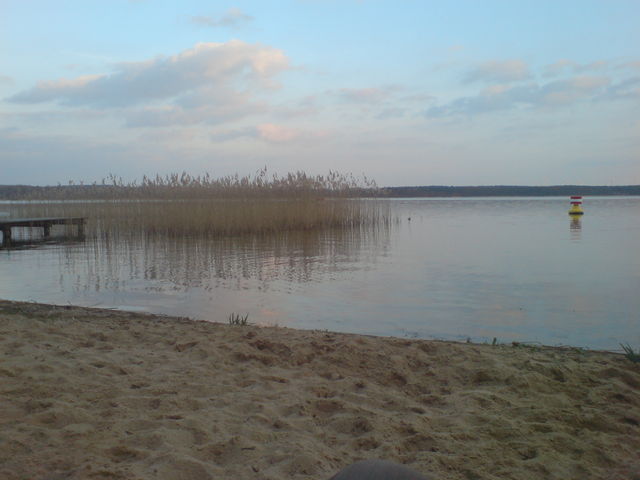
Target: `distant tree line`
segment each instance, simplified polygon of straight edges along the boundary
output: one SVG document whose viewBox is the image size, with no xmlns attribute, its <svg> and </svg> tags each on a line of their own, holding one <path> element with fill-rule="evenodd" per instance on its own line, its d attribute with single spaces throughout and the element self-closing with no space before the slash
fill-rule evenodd
<svg viewBox="0 0 640 480">
<path fill-rule="evenodd" d="M 407 186 L 376 188 L 364 188 L 359 185 L 352 185 L 347 196 L 360 197 L 468 197 L 507 196 L 565 196 L 576 195 L 591 196 L 640 195 L 640 185 L 616 186 L 595 186 L 573 185 L 544 186 Z M 94 185 L 85 185 L 31 186 L 27 185 L 0 185 L 0 200 L 73 199 L 84 199 L 127 198 L 129 193 L 139 190 L 142 186 L 112 185 Z"/>
<path fill-rule="evenodd" d="M 585 196 L 640 195 L 640 185 L 618 186 L 595 186 L 573 185 L 545 186 L 509 186 L 499 185 L 497 186 L 412 186 L 388 187 L 380 189 L 382 195 L 389 197 L 475 197 L 498 196 L 563 196 L 580 195 Z"/>
</svg>

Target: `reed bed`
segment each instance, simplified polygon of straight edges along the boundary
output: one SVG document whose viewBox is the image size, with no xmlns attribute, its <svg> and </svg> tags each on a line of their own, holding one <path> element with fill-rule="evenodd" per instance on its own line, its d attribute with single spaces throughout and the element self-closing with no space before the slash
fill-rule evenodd
<svg viewBox="0 0 640 480">
<path fill-rule="evenodd" d="M 41 187 L 28 187 L 21 193 L 21 198 L 32 200 L 92 200 L 151 199 L 155 200 L 202 199 L 294 198 L 298 199 L 332 197 L 353 197 L 372 196 L 379 191 L 375 181 L 364 176 L 360 177 L 331 171 L 326 175 L 309 175 L 302 171 L 292 172 L 282 176 L 275 174 L 269 175 L 265 167 L 254 175 L 240 176 L 236 174 L 213 179 L 209 174 L 194 176 L 186 172 L 164 175 L 144 176 L 140 182 L 135 180 L 127 183 L 120 177 L 110 175 L 101 181 L 89 184 L 69 182 L 68 185 Z"/>
<path fill-rule="evenodd" d="M 185 173 L 152 178 L 144 177 L 142 181 L 125 184 L 122 180 L 112 176 L 101 184 L 57 186 L 35 191 L 27 204 L 13 204 L 11 210 L 11 216 L 82 216 L 88 218 L 86 235 L 122 235 L 143 233 L 151 235 L 191 235 L 224 236 L 342 228 L 347 229 L 389 224 L 392 220 L 386 202 L 360 198 L 376 189 L 375 183 L 365 177 L 361 179 L 332 172 L 325 176 L 309 176 L 302 172 L 290 173 L 282 177 L 275 175 L 268 177 L 264 168 L 254 176 L 231 176 L 213 179 L 208 175 L 194 177 Z"/>
</svg>

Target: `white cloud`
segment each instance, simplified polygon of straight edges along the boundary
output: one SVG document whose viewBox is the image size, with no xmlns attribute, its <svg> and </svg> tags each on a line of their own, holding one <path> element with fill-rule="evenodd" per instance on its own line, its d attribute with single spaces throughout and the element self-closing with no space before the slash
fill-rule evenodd
<svg viewBox="0 0 640 480">
<path fill-rule="evenodd" d="M 70 106 L 88 105 L 101 108 L 121 107 L 172 99 L 203 89 L 219 88 L 230 89 L 237 83 L 258 82 L 264 87 L 269 85 L 270 78 L 289 68 L 288 59 L 281 50 L 258 44 L 249 44 L 235 39 L 225 43 L 201 43 L 174 56 L 156 58 L 144 61 L 116 64 L 114 73 L 43 82 L 32 88 L 9 97 L 8 101 L 16 103 L 37 103 L 50 101 Z"/>
<path fill-rule="evenodd" d="M 487 82 L 491 83 L 495 82 L 500 83 L 505 83 L 525 80 L 531 77 L 528 67 L 525 62 L 518 60 L 506 60 L 502 61 L 490 61 L 481 64 L 469 71 L 463 78 L 463 83 Z"/>
<path fill-rule="evenodd" d="M 197 25 L 215 28 L 220 27 L 227 27 L 236 28 L 245 23 L 253 20 L 253 17 L 236 8 L 230 8 L 221 17 L 217 18 L 209 16 L 195 16 L 191 17 L 191 22 Z"/>
</svg>

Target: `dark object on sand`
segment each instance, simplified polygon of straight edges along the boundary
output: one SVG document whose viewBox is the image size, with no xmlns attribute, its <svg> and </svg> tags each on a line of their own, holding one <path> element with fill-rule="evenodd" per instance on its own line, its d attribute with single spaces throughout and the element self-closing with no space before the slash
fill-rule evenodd
<svg viewBox="0 0 640 480">
<path fill-rule="evenodd" d="M 348 466 L 333 476 L 330 480 L 432 480 L 405 466 L 388 461 L 382 460 L 364 460 Z"/>
</svg>

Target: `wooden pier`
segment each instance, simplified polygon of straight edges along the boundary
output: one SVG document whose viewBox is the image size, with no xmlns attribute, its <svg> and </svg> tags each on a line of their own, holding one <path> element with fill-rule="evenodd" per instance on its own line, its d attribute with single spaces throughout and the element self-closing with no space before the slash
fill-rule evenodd
<svg viewBox="0 0 640 480">
<path fill-rule="evenodd" d="M 77 237 L 84 237 L 84 229 L 85 217 L 52 217 L 47 218 L 24 218 L 4 219 L 0 218 L 0 230 L 3 234 L 3 239 L 2 246 L 5 247 L 12 245 L 12 237 L 11 228 L 16 227 L 43 228 L 44 236 L 45 240 L 49 238 L 52 225 L 77 225 Z"/>
</svg>

